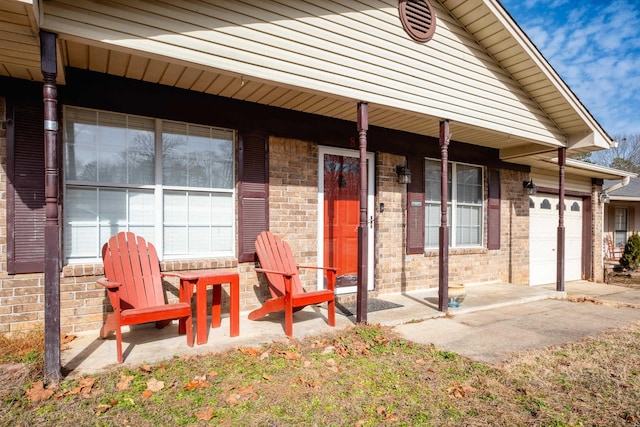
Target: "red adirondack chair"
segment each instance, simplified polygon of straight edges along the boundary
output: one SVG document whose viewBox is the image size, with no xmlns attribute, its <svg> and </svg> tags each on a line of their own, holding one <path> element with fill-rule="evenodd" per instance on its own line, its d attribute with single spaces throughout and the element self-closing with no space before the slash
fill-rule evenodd
<svg viewBox="0 0 640 427">
<path fill-rule="evenodd" d="M 256 269 L 257 272 L 264 273 L 267 279 L 272 298 L 265 301 L 262 307 L 253 311 L 249 315 L 249 320 L 257 320 L 272 312 L 285 311 L 285 332 L 287 336 L 293 336 L 292 324 L 294 311 L 298 311 L 306 306 L 326 302 L 328 303 L 328 322 L 329 326 L 335 326 L 335 296 L 334 292 L 336 275 L 336 269 L 319 267 L 296 265 L 290 246 L 280 238 L 267 231 L 262 231 L 256 241 L 256 251 L 261 267 Z M 305 292 L 302 286 L 297 270 L 302 268 L 322 269 L 326 271 L 327 283 L 327 289 Z"/>
<path fill-rule="evenodd" d="M 162 284 L 162 276 L 156 251 L 153 245 L 131 232 L 121 232 L 109 239 L 102 249 L 105 277 L 96 281 L 107 289 L 113 312 L 108 314 L 105 323 L 100 331 L 100 337 L 104 339 L 110 331 L 116 331 L 117 355 L 119 363 L 123 363 L 121 326 L 155 322 L 158 329 L 167 326 L 173 319 L 185 319 L 186 326 L 187 344 L 193 347 L 193 338 L 191 306 L 189 302 L 170 303 L 166 302 Z M 181 288 L 180 296 L 185 294 Z"/>
</svg>

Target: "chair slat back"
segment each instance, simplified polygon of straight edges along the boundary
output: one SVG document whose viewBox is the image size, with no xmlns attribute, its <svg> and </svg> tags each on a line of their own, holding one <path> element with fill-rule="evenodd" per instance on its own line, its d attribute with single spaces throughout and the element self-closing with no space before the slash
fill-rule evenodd
<svg viewBox="0 0 640 427">
<path fill-rule="evenodd" d="M 105 272 L 107 280 L 121 283 L 121 309 L 140 308 L 162 305 L 166 304 L 163 291 L 158 257 L 154 246 L 132 232 L 120 232 L 108 240 L 102 248 L 102 254 Z"/>
<path fill-rule="evenodd" d="M 296 263 L 289 245 L 279 237 L 268 231 L 262 231 L 256 239 L 256 251 L 261 267 L 265 269 L 290 273 L 292 274 L 292 294 L 301 294 L 303 290 L 298 272 Z M 270 291 L 274 298 L 281 297 L 285 295 L 285 287 L 283 275 L 277 274 L 272 274 L 266 273 Z"/>
</svg>

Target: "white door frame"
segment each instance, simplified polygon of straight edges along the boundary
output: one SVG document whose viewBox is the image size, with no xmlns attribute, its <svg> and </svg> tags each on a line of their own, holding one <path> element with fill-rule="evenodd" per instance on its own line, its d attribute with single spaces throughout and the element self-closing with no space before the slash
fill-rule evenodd
<svg viewBox="0 0 640 427">
<path fill-rule="evenodd" d="M 317 254 L 318 252 L 318 265 L 324 266 L 324 158 L 325 154 L 359 158 L 359 151 L 332 147 L 319 146 L 318 163 L 318 227 L 317 231 L 318 239 Z M 368 281 L 368 290 L 374 290 L 374 236 L 375 232 L 374 225 L 374 207 L 375 199 L 374 195 L 375 185 L 375 158 L 374 153 L 367 152 L 368 167 L 367 188 L 368 186 L 367 203 L 368 233 L 367 263 Z M 336 294 L 353 293 L 357 291 L 356 286 L 336 288 Z M 323 271 L 319 269 L 318 276 L 318 282 L 323 288 L 326 287 L 323 278 Z"/>
</svg>

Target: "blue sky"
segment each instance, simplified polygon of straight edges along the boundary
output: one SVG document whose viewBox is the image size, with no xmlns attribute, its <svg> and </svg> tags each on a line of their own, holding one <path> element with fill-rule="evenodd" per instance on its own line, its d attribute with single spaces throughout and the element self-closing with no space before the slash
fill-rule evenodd
<svg viewBox="0 0 640 427">
<path fill-rule="evenodd" d="M 640 134 L 640 0 L 500 0 L 503 5 L 561 77 L 610 136 Z"/>
</svg>

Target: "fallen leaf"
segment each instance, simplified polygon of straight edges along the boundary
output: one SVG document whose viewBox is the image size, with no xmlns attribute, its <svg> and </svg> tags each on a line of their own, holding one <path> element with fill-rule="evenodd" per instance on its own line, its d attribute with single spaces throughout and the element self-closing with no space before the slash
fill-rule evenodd
<svg viewBox="0 0 640 427">
<path fill-rule="evenodd" d="M 95 383 L 96 379 L 93 377 L 84 377 L 86 378 L 82 378 L 79 382 L 79 386 L 81 390 L 81 393 L 87 397 L 88 397 L 89 393 L 91 393 L 92 388 Z"/>
<path fill-rule="evenodd" d="M 286 360 L 296 360 L 301 358 L 301 354 L 295 351 L 284 351 L 280 353 Z"/>
<path fill-rule="evenodd" d="M 183 388 L 186 390 L 190 391 L 195 389 L 206 388 L 210 387 L 210 384 L 205 380 L 207 379 L 197 378 L 192 378 Z"/>
<path fill-rule="evenodd" d="M 214 408 L 210 407 L 202 411 L 194 413 L 195 416 L 198 420 L 209 421 L 211 420 L 214 414 Z"/>
<path fill-rule="evenodd" d="M 84 377 L 79 380 L 78 386 L 71 390 L 67 391 L 64 395 L 72 395 L 81 394 L 88 398 L 96 379 L 92 377 Z"/>
<path fill-rule="evenodd" d="M 30 401 L 35 403 L 40 401 L 49 399 L 53 394 L 53 390 L 49 390 L 44 388 L 43 380 L 38 382 L 34 383 L 31 389 L 26 390 L 25 394 Z"/>
<path fill-rule="evenodd" d="M 147 383 L 147 390 L 149 390 L 153 392 L 157 392 L 163 389 L 164 387 L 164 383 L 163 381 L 159 381 L 155 378 L 151 378 Z"/>
<path fill-rule="evenodd" d="M 128 389 L 132 381 L 132 380 L 136 377 L 132 376 L 121 375 L 121 381 L 117 383 L 117 386 L 118 390 L 123 391 Z"/>
<path fill-rule="evenodd" d="M 98 415 L 102 414 L 106 412 L 113 407 L 112 406 L 111 404 L 101 404 L 97 406 L 95 410 L 96 415 Z"/>
<path fill-rule="evenodd" d="M 76 339 L 77 338 L 76 335 L 68 334 L 62 334 L 61 337 L 61 344 L 66 344 Z"/>
<path fill-rule="evenodd" d="M 449 393 L 449 397 L 456 398 L 462 398 L 468 396 L 476 390 L 472 387 L 467 385 L 460 385 L 459 383 L 455 383 L 453 386 L 448 388 L 447 391 Z"/>
<path fill-rule="evenodd" d="M 150 390 L 148 389 L 141 393 L 141 396 L 143 400 L 147 400 L 149 398 L 153 395 L 153 392 Z"/>
<path fill-rule="evenodd" d="M 268 358 L 270 357 L 268 356 L 270 356 L 268 351 L 266 351 L 262 353 L 259 358 L 260 360 L 264 360 Z"/>
<path fill-rule="evenodd" d="M 315 380 L 307 380 L 306 378 L 302 377 L 297 377 L 293 382 L 301 385 L 305 387 L 316 389 L 320 388 L 322 385 L 321 381 Z"/>
<path fill-rule="evenodd" d="M 268 380 L 268 381 L 272 379 L 270 375 L 266 373 L 262 373 L 264 374 L 262 375 L 263 379 Z"/>
<path fill-rule="evenodd" d="M 253 385 L 248 385 L 248 386 L 241 388 L 237 390 L 237 394 L 242 395 L 240 396 L 248 395 L 252 393 L 253 393 Z"/>
<path fill-rule="evenodd" d="M 76 335 L 65 334 L 61 334 L 61 341 L 60 346 L 61 350 L 66 350 L 70 349 L 69 343 L 75 339 Z"/>
<path fill-rule="evenodd" d="M 240 400 L 239 399 L 235 394 L 233 394 L 229 396 L 225 401 L 229 406 L 232 406 L 238 404 Z"/>
<path fill-rule="evenodd" d="M 257 357 L 259 353 L 260 355 L 260 350 L 257 349 L 252 347 L 239 347 L 238 349 L 241 353 L 246 355 L 250 357 Z"/>
<path fill-rule="evenodd" d="M 144 372 L 151 373 L 152 371 L 152 367 L 148 364 L 144 364 L 139 367 L 140 370 Z"/>
</svg>

